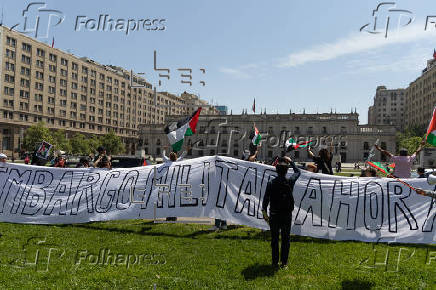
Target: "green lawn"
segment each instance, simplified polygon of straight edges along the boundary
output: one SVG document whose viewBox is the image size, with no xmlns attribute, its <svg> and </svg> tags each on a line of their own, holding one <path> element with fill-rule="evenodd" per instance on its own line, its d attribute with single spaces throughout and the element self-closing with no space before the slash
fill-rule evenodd
<svg viewBox="0 0 436 290">
<path fill-rule="evenodd" d="M 354 242 L 340 242 L 292 236 L 291 252 L 288 270 L 273 271 L 270 265 L 269 233 L 247 227 L 231 226 L 226 231 L 209 232 L 207 225 L 157 224 L 142 220 L 121 221 L 59 226 L 0 224 L 1 271 L 0 282 L 1 288 L 106 288 L 119 289 L 130 288 L 153 289 L 154 285 L 159 289 L 194 289 L 203 288 L 240 289 L 305 288 L 320 289 L 343 288 L 347 289 L 390 288 L 433 288 L 436 281 L 436 247 L 424 245 L 389 245 Z M 118 253 L 116 262 L 109 256 Z M 382 263 L 387 254 L 387 263 Z M 130 262 L 126 263 L 127 254 Z"/>
</svg>

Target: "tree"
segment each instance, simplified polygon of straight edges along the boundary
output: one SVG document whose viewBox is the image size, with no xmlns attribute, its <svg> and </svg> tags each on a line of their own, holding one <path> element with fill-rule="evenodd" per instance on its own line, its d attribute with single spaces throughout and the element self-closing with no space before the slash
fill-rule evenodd
<svg viewBox="0 0 436 290">
<path fill-rule="evenodd" d="M 402 133 L 397 134 L 397 148 L 402 149 L 400 148 L 404 148 L 408 150 L 409 154 L 410 154 L 414 153 L 419 146 L 423 138 L 425 138 L 426 130 L 425 126 L 420 126 L 414 125 L 409 127 Z"/>
<path fill-rule="evenodd" d="M 100 141 L 101 145 L 105 148 L 108 154 L 115 155 L 125 151 L 125 147 L 120 137 L 116 135 L 113 131 L 108 132 L 110 133 L 104 135 L 100 137 Z"/>
<path fill-rule="evenodd" d="M 92 153 L 96 152 L 98 147 L 102 145 L 101 142 L 101 137 L 100 139 L 97 135 L 93 135 L 87 139 L 88 141 L 90 152 Z"/>
<path fill-rule="evenodd" d="M 404 134 L 409 137 L 420 136 L 424 136 L 426 133 L 426 129 L 427 129 L 425 125 L 412 125 L 405 129 L 405 131 Z"/>
<path fill-rule="evenodd" d="M 53 139 L 54 151 L 59 150 L 64 151 L 68 153 L 71 153 L 72 149 L 69 141 L 66 137 L 66 134 L 64 130 L 57 130 L 52 133 Z"/>
<path fill-rule="evenodd" d="M 92 151 L 90 147 L 90 139 L 88 138 L 84 135 L 80 133 L 76 133 L 70 140 L 70 144 L 72 149 L 72 153 L 74 154 L 81 155 L 87 155 L 91 153 Z"/>
<path fill-rule="evenodd" d="M 415 152 L 419 146 L 422 140 L 422 137 L 416 136 L 412 137 L 408 137 L 404 138 L 399 141 L 399 149 L 404 148 L 408 150 L 409 154 L 411 154 Z"/>
<path fill-rule="evenodd" d="M 48 142 L 48 143 L 52 144 L 54 143 L 54 139 L 49 129 L 45 127 L 45 123 L 41 122 L 38 122 L 38 123 L 29 127 L 25 132 L 25 134 L 22 147 L 27 151 L 33 151 L 35 150 L 37 145 L 44 141 Z"/>
</svg>

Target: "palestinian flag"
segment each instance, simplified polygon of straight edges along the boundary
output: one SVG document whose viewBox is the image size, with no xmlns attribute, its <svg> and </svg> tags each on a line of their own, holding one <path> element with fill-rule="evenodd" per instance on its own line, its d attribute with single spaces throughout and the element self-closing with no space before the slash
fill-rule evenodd
<svg viewBox="0 0 436 290">
<path fill-rule="evenodd" d="M 367 164 L 376 169 L 379 171 L 380 171 L 385 174 L 389 174 L 388 170 L 383 166 L 381 162 L 374 162 L 368 161 Z"/>
<path fill-rule="evenodd" d="M 287 140 L 285 144 L 286 149 L 293 149 L 304 148 L 310 146 L 313 142 L 312 140 L 308 141 L 299 142 L 298 145 L 295 140 L 296 139 L 291 138 Z M 292 148 L 289 148 L 290 147 Z"/>
<path fill-rule="evenodd" d="M 389 172 L 387 168 L 381 163 L 383 162 L 372 162 L 368 161 L 367 164 L 376 169 L 380 171 L 385 174 L 389 174 Z M 395 163 L 393 163 L 388 165 L 388 168 L 392 169 L 395 168 Z"/>
<path fill-rule="evenodd" d="M 252 139 L 252 144 L 256 146 L 258 146 L 260 143 L 262 137 L 261 136 L 259 131 L 255 125 L 254 128 L 254 135 Z"/>
<path fill-rule="evenodd" d="M 196 131 L 196 128 L 201 110 L 203 108 L 199 107 L 191 116 L 177 122 L 173 122 L 169 124 L 164 130 L 168 138 L 174 152 L 180 151 L 183 145 L 184 137 L 193 135 Z"/>
<path fill-rule="evenodd" d="M 436 107 L 433 112 L 433 115 L 428 127 L 427 132 L 426 139 L 427 143 L 432 144 L 430 145 L 436 146 Z"/>
</svg>

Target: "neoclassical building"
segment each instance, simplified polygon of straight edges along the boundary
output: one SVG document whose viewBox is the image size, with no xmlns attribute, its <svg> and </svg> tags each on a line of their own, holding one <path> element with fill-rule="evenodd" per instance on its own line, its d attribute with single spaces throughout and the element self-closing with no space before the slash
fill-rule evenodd
<svg viewBox="0 0 436 290">
<path fill-rule="evenodd" d="M 194 144 L 188 154 L 188 158 L 217 154 L 239 158 L 243 155 L 243 151 L 247 149 L 251 141 L 250 135 L 256 125 L 262 136 L 262 145 L 258 156 L 260 160 L 269 160 L 283 151 L 285 140 L 292 136 L 298 140 L 312 140 L 314 151 L 318 149 L 320 145 L 325 146 L 333 143 L 336 158 L 341 158 L 342 162 L 356 162 L 365 160 L 377 139 L 382 147 L 390 151 L 395 151 L 396 147 L 395 139 L 396 131 L 394 126 L 382 125 L 359 125 L 358 116 L 356 112 L 345 114 L 333 113 L 311 114 L 248 114 L 244 112 L 243 114 L 218 116 L 214 115 L 201 115 L 197 128 L 197 133 L 193 136 L 188 137 L 184 144 L 190 143 Z M 162 153 L 162 149 L 170 146 L 164 131 L 165 124 L 155 125 L 146 124 L 139 127 L 140 142 L 146 154 L 159 158 Z M 294 152 L 294 158 L 299 162 L 309 161 L 307 151 L 303 149 Z M 178 120 L 181 116 L 166 116 L 167 122 Z M 377 151 L 373 160 L 386 161 Z"/>
</svg>

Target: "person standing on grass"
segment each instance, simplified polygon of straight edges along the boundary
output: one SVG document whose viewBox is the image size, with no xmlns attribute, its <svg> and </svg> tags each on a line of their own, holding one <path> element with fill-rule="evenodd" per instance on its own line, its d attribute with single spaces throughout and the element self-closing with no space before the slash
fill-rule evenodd
<svg viewBox="0 0 436 290">
<path fill-rule="evenodd" d="M 280 259 L 282 268 L 287 269 L 287 265 L 290 245 L 290 234 L 292 218 L 292 212 L 294 208 L 293 188 L 301 173 L 301 172 L 292 160 L 288 157 L 282 157 L 277 160 L 276 171 L 278 176 L 268 183 L 266 189 L 264 198 L 262 204 L 262 211 L 265 221 L 269 224 L 271 233 L 272 265 L 274 268 L 278 268 L 279 256 L 279 233 L 281 233 L 281 252 Z M 290 164 L 294 172 L 289 179 L 285 178 L 289 167 Z M 268 217 L 267 210 L 268 204 L 270 209 L 270 213 Z"/>
<path fill-rule="evenodd" d="M 411 170 L 413 163 L 416 159 L 416 155 L 421 151 L 426 141 L 423 139 L 420 145 L 414 153 L 409 157 L 407 149 L 400 149 L 399 156 L 396 156 L 386 150 L 382 149 L 377 145 L 374 147 L 387 157 L 390 157 L 391 161 L 395 163 L 395 166 L 393 175 L 398 178 L 411 178 Z"/>
</svg>

